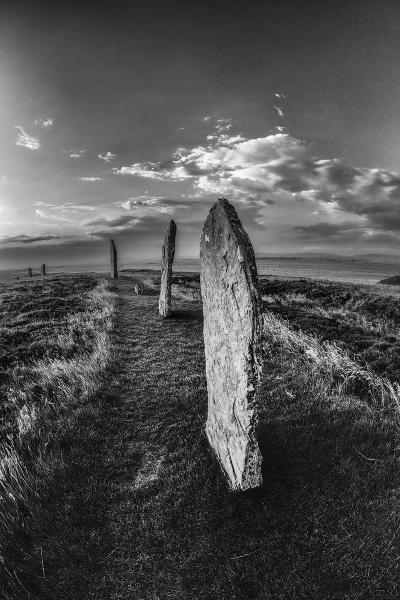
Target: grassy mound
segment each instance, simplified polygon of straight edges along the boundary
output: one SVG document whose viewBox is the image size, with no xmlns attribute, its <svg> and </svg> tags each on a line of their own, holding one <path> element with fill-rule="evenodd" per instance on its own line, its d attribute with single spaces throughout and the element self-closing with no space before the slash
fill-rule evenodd
<svg viewBox="0 0 400 600">
<path fill-rule="evenodd" d="M 390 285 L 400 285 L 400 277 L 398 274 L 397 276 L 394 276 L 387 278 L 384 279 L 378 282 L 381 284 Z"/>
<path fill-rule="evenodd" d="M 114 299 L 105 282 L 98 283 L 93 277 L 57 277 L 15 285 L 3 285 L 0 291 L 1 321 L 0 371 L 1 375 L 0 436 L 0 597 L 6 599 L 43 598 L 43 557 L 37 543 L 36 528 L 42 497 L 51 483 L 54 468 L 58 461 L 57 446 L 60 430 L 67 427 L 71 413 L 80 401 L 90 396 L 97 387 L 99 375 L 109 360 L 109 333 L 114 305 Z"/>
</svg>

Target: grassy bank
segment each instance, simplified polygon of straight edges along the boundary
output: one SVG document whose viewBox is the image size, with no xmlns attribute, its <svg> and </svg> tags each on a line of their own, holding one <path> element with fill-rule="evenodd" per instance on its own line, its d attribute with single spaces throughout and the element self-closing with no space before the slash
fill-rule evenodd
<svg viewBox="0 0 400 600">
<path fill-rule="evenodd" d="M 72 415 L 82 401 L 93 393 L 110 356 L 109 334 L 115 302 L 107 284 L 85 276 L 66 276 L 15 284 L 3 285 L 0 291 L 1 328 L 0 365 L 1 374 L 0 433 L 0 547 L 1 551 L 0 572 L 0 596 L 5 599 L 44 598 L 43 583 L 45 577 L 42 552 L 38 542 L 40 535 L 40 513 L 42 500 L 52 483 L 54 470 L 62 459 L 58 447 L 59 433 L 67 428 Z"/>
</svg>

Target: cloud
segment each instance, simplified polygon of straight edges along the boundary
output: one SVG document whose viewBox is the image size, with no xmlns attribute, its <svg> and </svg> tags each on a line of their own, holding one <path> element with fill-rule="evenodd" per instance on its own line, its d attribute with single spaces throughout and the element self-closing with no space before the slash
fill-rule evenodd
<svg viewBox="0 0 400 600">
<path fill-rule="evenodd" d="M 256 211 L 270 204 L 284 205 L 298 211 L 297 219 L 300 226 L 304 214 L 308 214 L 314 220 L 316 214 L 324 214 L 333 223 L 341 222 L 346 214 L 354 223 L 354 227 L 363 227 L 372 231 L 400 231 L 400 175 L 385 170 L 354 167 L 337 158 L 324 159 L 314 155 L 306 143 L 285 133 L 272 134 L 265 137 L 247 139 L 240 135 L 228 135 L 223 128 L 231 123 L 229 119 L 221 124 L 222 132 L 208 140 L 209 144 L 188 148 L 179 148 L 170 159 L 159 162 L 138 163 L 115 170 L 116 174 L 134 175 L 161 181 L 171 180 L 192 182 L 194 198 L 224 196 L 241 203 L 242 207 L 253 207 Z"/>
<path fill-rule="evenodd" d="M 1 244 L 30 244 L 42 242 L 52 240 L 59 239 L 59 236 L 51 235 L 40 235 L 36 236 L 22 235 L 18 235 L 16 236 L 7 237 L 1 239 Z"/>
<path fill-rule="evenodd" d="M 144 195 L 146 196 L 141 196 L 129 198 L 127 201 L 121 203 L 120 207 L 128 211 L 136 209 L 149 209 L 149 210 L 165 214 L 172 214 L 178 209 L 186 209 L 190 207 L 179 200 L 165 199 L 161 197 L 151 197 Z"/>
<path fill-rule="evenodd" d="M 18 131 L 16 142 L 16 145 L 19 146 L 24 147 L 31 150 L 40 150 L 41 146 L 40 140 L 31 136 L 24 130 L 22 126 L 17 125 L 16 128 Z"/>
<path fill-rule="evenodd" d="M 273 95 L 279 99 L 284 99 L 287 97 L 284 94 L 280 93 L 274 93 L 275 94 Z"/>
<path fill-rule="evenodd" d="M 54 118 L 52 117 L 48 117 L 46 118 L 41 118 L 37 119 L 34 121 L 34 125 L 39 126 L 46 129 L 53 127 L 54 123 Z"/>
<path fill-rule="evenodd" d="M 95 182 L 100 181 L 104 178 L 100 177 L 94 176 L 82 176 L 78 178 L 80 179 L 78 180 L 85 182 Z"/>
<path fill-rule="evenodd" d="M 117 155 L 112 153 L 108 151 L 109 152 L 107 152 L 103 154 L 100 153 L 97 155 L 98 157 L 99 158 L 105 162 L 109 163 L 117 157 Z"/>
<path fill-rule="evenodd" d="M 161 180 L 161 181 L 165 179 L 165 173 L 160 172 L 156 169 L 158 168 L 156 163 L 136 163 L 129 166 L 124 166 L 119 169 L 114 169 L 114 174 L 125 175 L 130 175 L 157 180 Z"/>
<path fill-rule="evenodd" d="M 137 217 L 130 215 L 122 215 L 114 218 L 106 218 L 98 219 L 84 223 L 84 228 L 88 237 L 106 237 L 116 232 L 122 232 L 131 231 L 141 221 Z"/>
<path fill-rule="evenodd" d="M 285 132 L 286 128 L 283 126 L 275 126 L 275 128 L 278 132 L 282 133 Z"/>
<path fill-rule="evenodd" d="M 340 237 L 345 233 L 358 231 L 354 223 L 349 223 L 345 222 L 341 223 L 320 222 L 315 224 L 309 225 L 294 226 L 293 231 L 301 236 L 315 238 L 323 240 L 327 238 Z"/>
<path fill-rule="evenodd" d="M 283 117 L 285 116 L 283 111 L 281 107 L 274 105 L 274 107 L 276 110 L 278 114 L 281 118 L 285 118 Z"/>
<path fill-rule="evenodd" d="M 70 212 L 89 211 L 93 211 L 98 209 L 98 205 L 94 206 L 90 205 L 82 204 L 69 203 L 69 202 L 58 205 L 49 203 L 46 203 L 39 201 L 33 203 L 34 206 L 46 207 L 54 211 L 61 212 Z"/>
<path fill-rule="evenodd" d="M 64 222 L 73 222 L 69 219 L 61 215 L 53 214 L 44 211 L 40 209 L 36 209 L 35 212 L 39 217 L 46 220 Z"/>
<path fill-rule="evenodd" d="M 70 149 L 72 150 L 67 151 L 68 155 L 72 158 L 77 159 L 81 158 L 87 151 L 86 149 L 80 149 L 76 150 Z"/>
<path fill-rule="evenodd" d="M 340 223 L 320 222 L 310 225 L 292 227 L 292 230 L 300 239 L 315 243 L 322 245 L 329 243 L 340 245 L 346 243 L 352 246 L 378 246 L 382 244 L 398 244 L 400 240 L 400 232 L 390 232 L 372 228 L 367 226 L 363 226 L 353 222 L 344 221 Z"/>
</svg>

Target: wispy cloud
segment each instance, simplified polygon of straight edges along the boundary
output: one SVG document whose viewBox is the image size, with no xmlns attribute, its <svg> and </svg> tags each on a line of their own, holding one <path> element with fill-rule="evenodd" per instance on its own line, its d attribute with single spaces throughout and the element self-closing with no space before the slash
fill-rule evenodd
<svg viewBox="0 0 400 600">
<path fill-rule="evenodd" d="M 73 202 L 65 202 L 62 204 L 52 204 L 48 202 L 43 202 L 39 201 L 32 204 L 36 206 L 44 207 L 50 210 L 57 212 L 78 212 L 82 211 L 84 212 L 97 210 L 99 205 L 93 206 L 89 204 L 76 204 Z"/>
<path fill-rule="evenodd" d="M 113 170 L 114 174 L 125 175 L 130 175 L 157 180 L 164 180 L 165 178 L 164 174 L 159 172 L 156 163 L 136 163 L 129 166 L 124 166 L 118 169 Z"/>
<path fill-rule="evenodd" d="M 97 182 L 102 180 L 103 179 L 102 177 L 92 176 L 82 176 L 78 178 L 80 179 L 78 180 L 85 182 Z"/>
<path fill-rule="evenodd" d="M 68 151 L 67 152 L 70 158 L 78 159 L 80 158 L 88 151 L 85 149 L 78 149 L 76 150 L 72 149 Z"/>
<path fill-rule="evenodd" d="M 284 99 L 287 97 L 282 93 L 274 93 L 274 96 L 279 99 Z"/>
<path fill-rule="evenodd" d="M 190 207 L 179 200 L 167 199 L 160 197 L 150 197 L 146 195 L 141 195 L 143 196 L 131 197 L 126 201 L 121 203 L 120 206 L 127 211 L 139 209 L 148 209 L 149 211 L 153 211 L 165 214 L 173 214 L 177 208 L 182 209 L 186 209 Z"/>
<path fill-rule="evenodd" d="M 72 222 L 71 219 L 59 214 L 56 214 L 44 211 L 40 209 L 36 209 L 35 212 L 39 217 L 47 221 L 66 222 Z"/>
<path fill-rule="evenodd" d="M 104 218 L 98 219 L 84 223 L 85 234 L 91 237 L 105 237 L 116 232 L 125 232 L 134 229 L 140 221 L 137 217 L 127 214 L 112 218 Z"/>
<path fill-rule="evenodd" d="M 42 147 L 39 139 L 35 138 L 27 133 L 22 126 L 17 125 L 16 128 L 18 131 L 16 142 L 16 146 L 24 147 L 31 150 L 38 150 Z"/>
<path fill-rule="evenodd" d="M 40 235 L 36 236 L 22 235 L 17 235 L 15 236 L 5 237 L 0 240 L 1 244 L 30 244 L 48 241 L 56 239 L 59 239 L 59 236 L 53 235 Z"/>
<path fill-rule="evenodd" d="M 102 153 L 97 154 L 98 158 L 99 158 L 105 162 L 109 163 L 110 162 L 116 158 L 117 158 L 117 154 L 112 153 L 108 151 L 108 152 L 102 154 Z"/>
<path fill-rule="evenodd" d="M 279 117 L 284 118 L 284 116 L 285 116 L 283 111 L 281 107 L 274 105 L 274 107 L 276 110 L 279 116 Z"/>
<path fill-rule="evenodd" d="M 52 117 L 48 117 L 46 118 L 41 118 L 37 119 L 34 121 L 34 125 L 39 126 L 46 129 L 53 127 L 54 123 L 54 118 Z"/>
</svg>

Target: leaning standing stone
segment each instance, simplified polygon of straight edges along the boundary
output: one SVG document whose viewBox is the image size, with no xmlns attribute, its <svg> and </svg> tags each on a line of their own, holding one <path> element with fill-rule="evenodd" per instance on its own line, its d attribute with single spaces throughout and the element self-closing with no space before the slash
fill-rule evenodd
<svg viewBox="0 0 400 600">
<path fill-rule="evenodd" d="M 256 436 L 262 362 L 262 345 L 261 338 L 262 324 L 257 272 L 253 248 L 233 206 L 225 199 L 220 199 L 212 208 L 205 222 L 201 239 L 201 290 L 203 302 L 205 354 L 208 395 L 208 413 L 206 432 L 210 443 L 228 477 L 232 489 L 245 489 L 262 485 L 261 463 L 262 459 Z"/>
<path fill-rule="evenodd" d="M 113 239 L 110 239 L 110 262 L 111 274 L 111 278 L 118 278 L 117 254 L 117 251 L 115 243 Z"/>
<path fill-rule="evenodd" d="M 167 230 L 164 243 L 162 247 L 162 257 L 161 280 L 161 284 L 159 302 L 159 314 L 164 317 L 169 317 L 171 313 L 171 292 L 172 270 L 172 266 L 174 257 L 175 249 L 176 223 L 172 219 Z"/>
</svg>

